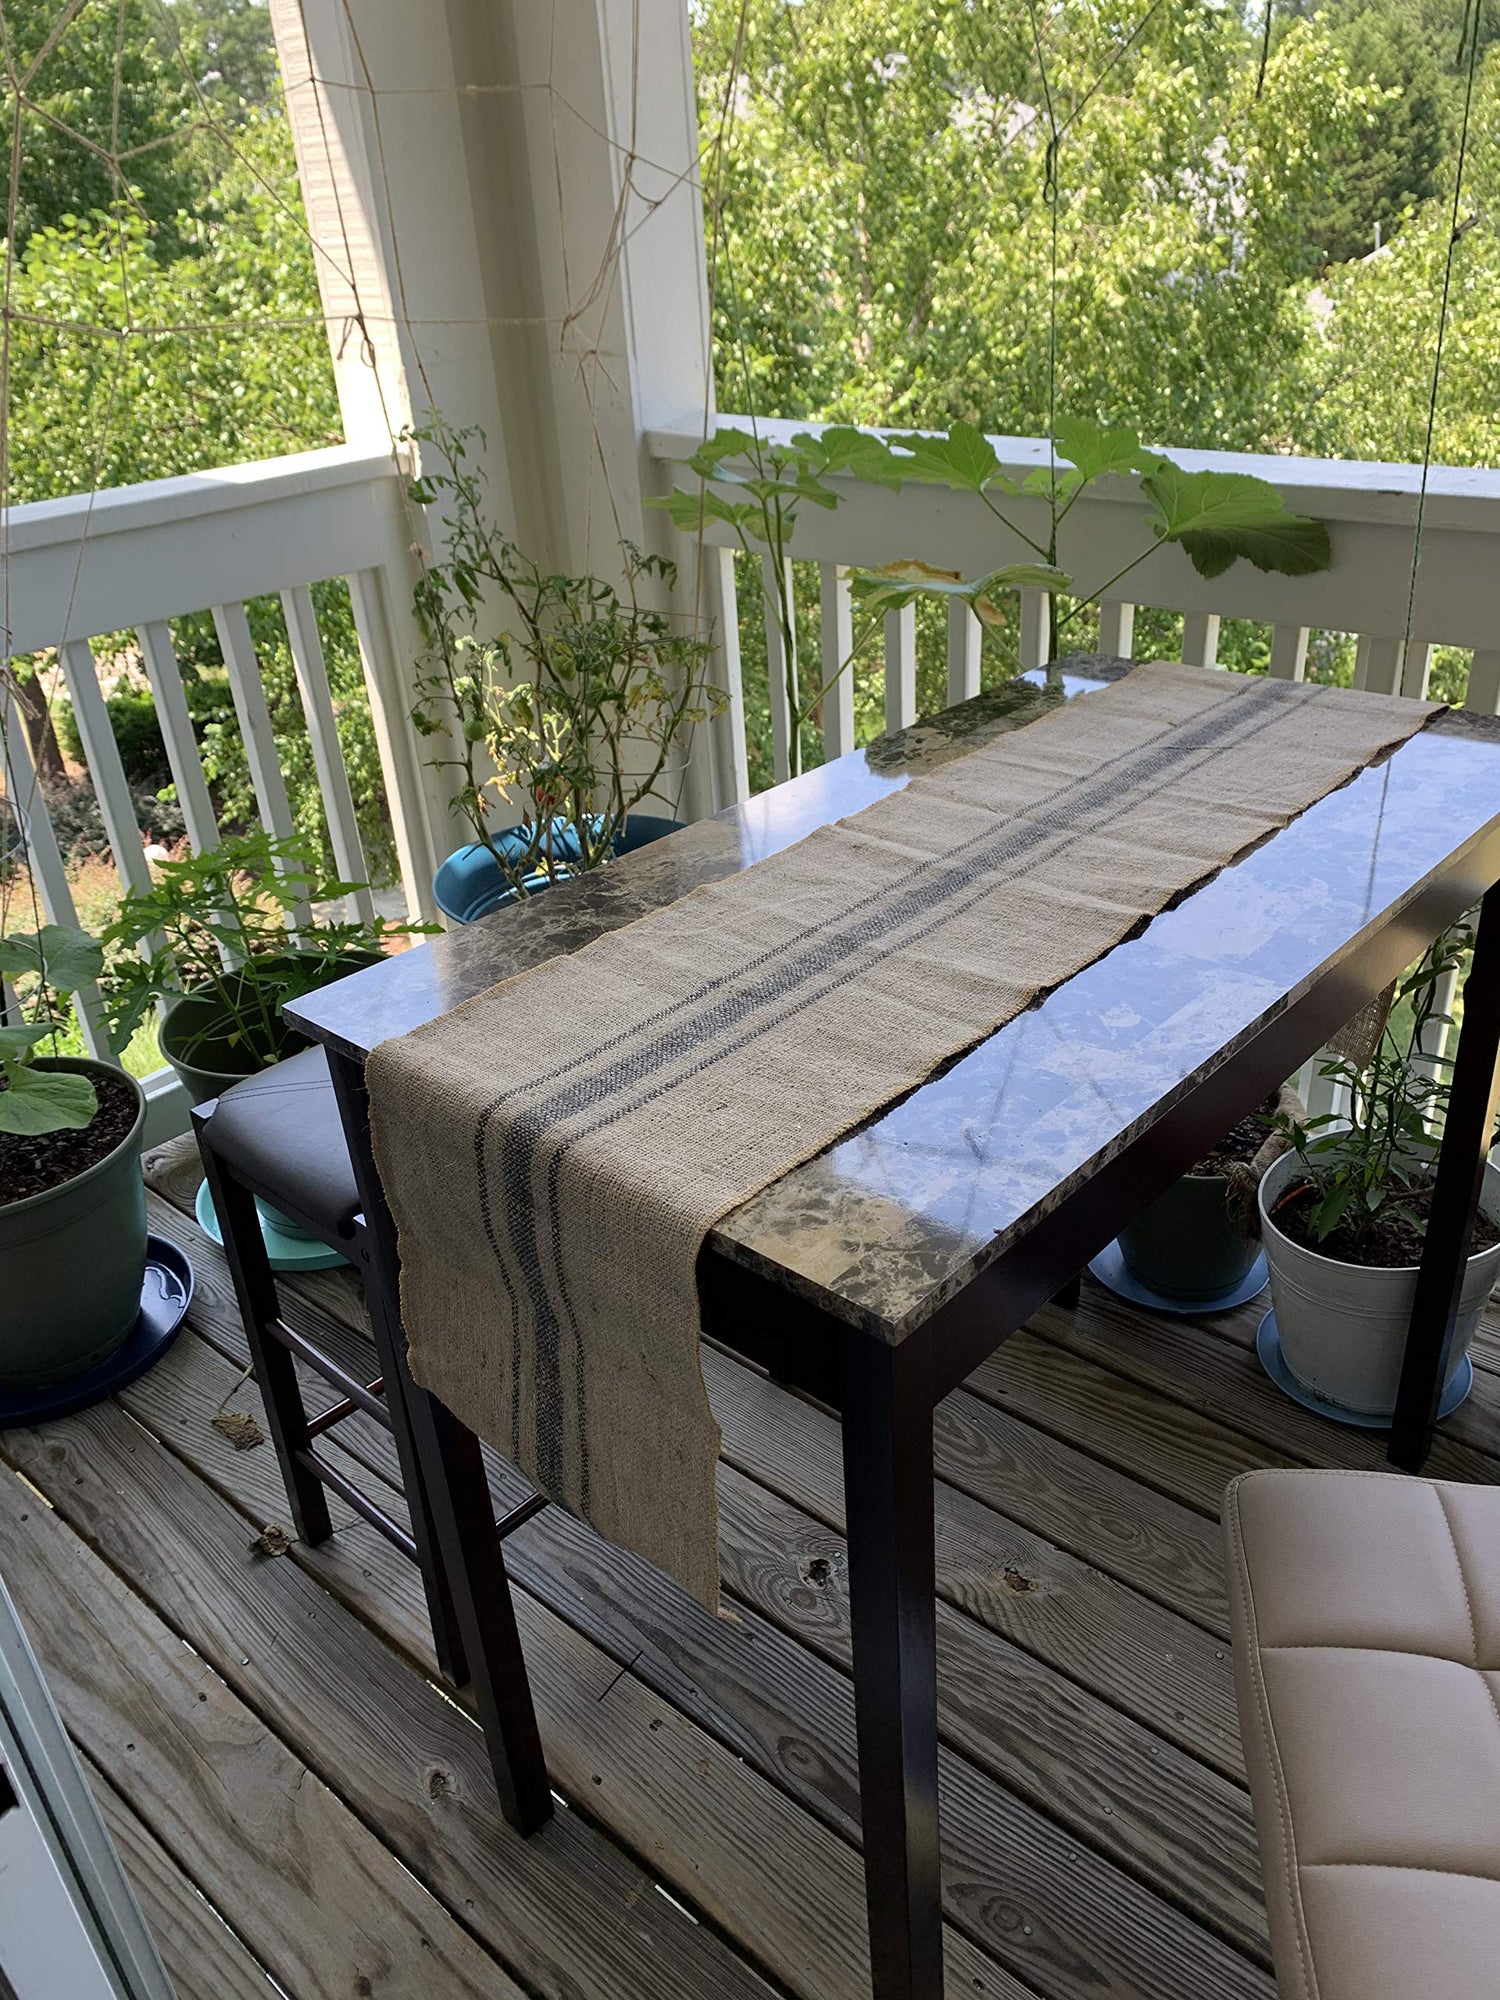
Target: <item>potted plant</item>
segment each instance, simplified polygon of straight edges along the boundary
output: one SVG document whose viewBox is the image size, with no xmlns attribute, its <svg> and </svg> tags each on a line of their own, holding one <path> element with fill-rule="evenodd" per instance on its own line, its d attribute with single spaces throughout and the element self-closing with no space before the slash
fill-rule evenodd
<svg viewBox="0 0 1500 2000">
<path fill-rule="evenodd" d="M 105 991 L 114 1048 L 122 1050 L 153 1005 L 164 1004 L 160 1046 L 195 1102 L 204 1102 L 247 1075 L 256 1073 L 307 1045 L 281 1019 L 283 1003 L 377 960 L 390 940 L 428 927 L 303 914 L 289 932 L 294 913 L 342 898 L 364 885 L 323 879 L 307 843 L 258 831 L 223 839 L 201 854 L 156 862 L 150 892 L 128 892 L 104 935 L 107 967 Z"/>
<path fill-rule="evenodd" d="M 1348 1112 L 1291 1124 L 1292 1148 L 1263 1176 L 1259 1199 L 1281 1361 L 1297 1383 L 1319 1400 L 1368 1419 L 1388 1418 L 1394 1409 L 1435 1170 L 1436 1140 L 1451 1089 L 1452 1059 L 1431 1054 L 1442 988 L 1473 944 L 1472 928 L 1465 922 L 1447 933 L 1395 989 L 1393 1010 L 1364 1062 L 1340 1055 L 1325 1062 L 1321 1072 L 1348 1092 Z M 1444 1383 L 1461 1369 L 1482 1307 L 1500 1276 L 1500 1169 L 1488 1162 Z"/>
<path fill-rule="evenodd" d="M 101 947 L 78 930 L 48 924 L 36 932 L 0 938 L 0 979 L 24 986 L 30 1018 L 0 1025 L 0 1388 L 23 1390 L 66 1379 L 98 1365 L 126 1341 L 139 1315 L 147 1248 L 146 1206 L 140 1159 L 146 1100 L 136 1081 L 113 1063 L 40 1052 L 62 1029 L 58 998 L 96 980 L 102 964 Z"/>
<path fill-rule="evenodd" d="M 419 666 L 413 722 L 422 734 L 459 746 L 430 760 L 458 776 L 453 804 L 473 835 L 437 872 L 438 901 L 451 914 L 468 921 L 505 898 L 532 893 L 673 830 L 677 822 L 649 806 L 695 725 L 722 710 L 725 698 L 704 678 L 710 648 L 644 599 L 673 587 L 675 566 L 622 542 L 624 586 L 544 571 L 487 518 L 482 474 L 467 459 L 473 431 L 454 432 L 435 419 L 410 437 L 425 448 L 423 472 L 409 487 L 415 503 L 442 509 L 442 553 L 424 567 L 413 605 L 427 648 Z"/>
<path fill-rule="evenodd" d="M 1264 1171 L 1290 1144 L 1285 1124 L 1277 1122 L 1279 1112 L 1289 1119 L 1303 1114 L 1300 1102 L 1288 1087 L 1240 1121 L 1189 1171 L 1120 1231 L 1117 1241 L 1121 1259 L 1137 1286 L 1183 1309 L 1207 1310 L 1238 1301 L 1261 1256 L 1261 1234 L 1256 1195 Z"/>
<path fill-rule="evenodd" d="M 1328 568 L 1332 555 L 1328 529 L 1318 520 L 1289 513 L 1279 489 L 1252 474 L 1186 469 L 1147 447 L 1129 426 L 1108 427 L 1081 413 L 1056 418 L 1050 460 L 1018 479 L 1003 466 L 991 440 L 964 419 L 946 432 L 884 435 L 839 424 L 787 436 L 720 428 L 685 461 L 693 482 L 655 500 L 683 532 L 701 537 L 711 522 L 729 529 L 760 579 L 768 615 L 781 631 L 792 776 L 801 771 L 801 726 L 828 694 L 828 676 L 806 697 L 800 692 L 791 567 L 795 529 L 804 506 L 836 510 L 845 495 L 835 479 L 846 477 L 893 490 L 910 483 L 944 486 L 978 496 L 1005 538 L 1000 549 L 1027 553 L 973 578 L 914 557 L 850 573 L 856 614 L 841 674 L 880 639 L 885 615 L 925 598 L 947 607 L 965 603 L 985 627 L 1005 626 L 1004 592 L 1035 590 L 1049 594 L 1058 650 L 1078 643 L 1069 628 L 1163 544 L 1178 544 L 1203 578 L 1215 579 L 1240 558 L 1267 572 L 1301 575 Z M 1060 528 L 1094 482 L 1137 476 L 1143 508 L 1140 545 L 1122 566 L 1112 559 L 1108 574 L 1080 581 L 1059 567 Z"/>
</svg>

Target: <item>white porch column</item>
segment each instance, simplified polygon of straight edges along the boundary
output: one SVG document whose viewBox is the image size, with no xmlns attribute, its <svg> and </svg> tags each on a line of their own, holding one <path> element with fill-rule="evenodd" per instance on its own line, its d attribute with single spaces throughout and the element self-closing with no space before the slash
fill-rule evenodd
<svg viewBox="0 0 1500 2000">
<path fill-rule="evenodd" d="M 616 578 L 621 540 L 667 551 L 666 517 L 645 509 L 643 433 L 709 408 L 709 333 L 688 11 L 683 0 L 270 0 L 349 437 L 367 443 L 436 408 L 451 427 L 481 426 L 490 501 L 497 519 L 539 563 Z M 701 811 L 709 801 L 707 749 L 695 754 L 683 805 Z M 702 593 L 698 578 L 684 578 L 678 600 L 691 611 Z"/>
</svg>

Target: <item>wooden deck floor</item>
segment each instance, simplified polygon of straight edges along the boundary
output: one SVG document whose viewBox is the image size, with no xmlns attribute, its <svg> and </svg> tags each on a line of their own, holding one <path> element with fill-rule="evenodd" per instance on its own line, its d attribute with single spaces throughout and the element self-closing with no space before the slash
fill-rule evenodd
<svg viewBox="0 0 1500 2000">
<path fill-rule="evenodd" d="M 493 1808 L 477 1729 L 433 1684 L 417 1574 L 352 1515 L 322 1550 L 284 1544 L 285 1507 L 221 1259 L 185 1213 L 196 1181 L 190 1158 L 174 1149 L 153 1161 L 153 1227 L 189 1250 L 199 1281 L 190 1327 L 161 1366 L 112 1404 L 37 1432 L 0 1436 L 0 1562 L 185 2000 L 556 1996 L 554 2000 L 862 2000 L 867 1991 L 836 1427 L 828 1418 L 715 1353 L 705 1363 L 725 1442 L 720 1486 L 725 1579 L 735 1616 L 715 1623 L 667 1583 L 549 1508 L 509 1544 L 549 1762 L 566 1809 L 532 1842 L 516 1839 Z M 1217 1514 L 1224 1482 L 1255 1464 L 1378 1464 L 1381 1445 L 1290 1406 L 1260 1375 L 1249 1347 L 1260 1306 L 1206 1323 L 1157 1322 L 1089 1286 L 1076 1314 L 1048 1310 L 939 1412 L 938 1556 L 949 1995 L 1025 2000 L 1271 2000 L 1273 1986 L 1234 1708 Z M 1500 1329 L 1485 1329 L 1475 1397 L 1445 1428 L 1433 1471 L 1486 1481 L 1500 1474 Z M 291 1313 L 363 1371 L 368 1348 L 351 1285 L 338 1274 L 302 1281 Z M 339 1431 L 365 1479 L 390 1473 L 389 1439 L 364 1419 Z"/>
</svg>

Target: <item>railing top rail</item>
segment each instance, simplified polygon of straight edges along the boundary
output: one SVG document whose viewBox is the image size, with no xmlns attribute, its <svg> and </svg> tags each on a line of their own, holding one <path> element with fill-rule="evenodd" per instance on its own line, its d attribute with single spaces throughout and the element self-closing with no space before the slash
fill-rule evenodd
<svg viewBox="0 0 1500 2000">
<path fill-rule="evenodd" d="M 1211 470 L 1255 475 L 1281 487 L 1292 504 L 1323 519 L 1413 526 L 1423 475 L 1420 465 L 1271 454 L 1184 450 L 1164 442 L 1157 447 L 1188 471 Z M 1431 466 L 1427 481 L 1426 519 L 1430 526 L 1494 534 L 1500 526 L 1500 469 Z M 646 447 L 652 458 L 676 463 L 688 458 L 704 436 L 701 415 L 646 434 Z M 1048 463 L 1048 440 L 994 435 L 990 438 L 1004 469 L 1021 474 Z M 721 412 L 712 428 L 743 428 L 771 440 L 784 440 L 799 432 L 818 432 L 830 426 L 800 420 L 750 417 Z M 1133 478 L 1103 480 L 1094 492 L 1115 504 L 1143 504 Z M 900 427 L 860 426 L 878 435 Z"/>
<path fill-rule="evenodd" d="M 91 542 L 112 534 L 169 525 L 177 521 L 395 477 L 401 473 L 394 453 L 344 445 L 210 469 L 168 478 L 12 506 L 5 515 L 3 548 L 12 556 L 62 543 L 77 543 L 84 535 Z"/>
<path fill-rule="evenodd" d="M 395 452 L 340 446 L 18 506 L 0 522 L 0 551 L 7 565 L 8 651 L 18 655 L 350 573 L 398 557 L 412 540 L 401 506 L 402 474 Z"/>
</svg>

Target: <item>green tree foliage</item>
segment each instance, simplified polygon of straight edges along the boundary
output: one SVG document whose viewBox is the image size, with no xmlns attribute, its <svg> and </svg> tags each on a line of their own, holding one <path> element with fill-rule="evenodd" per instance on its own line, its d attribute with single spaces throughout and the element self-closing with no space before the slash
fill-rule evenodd
<svg viewBox="0 0 1500 2000">
<path fill-rule="evenodd" d="M 1408 216 L 1439 191 L 1441 161 L 1451 141 L 1452 72 L 1439 55 L 1437 38 L 1428 35 L 1418 0 L 1375 0 L 1334 15 L 1330 27 L 1353 80 L 1376 87 L 1362 117 L 1334 149 L 1321 202 L 1315 200 L 1309 216 L 1309 249 L 1320 268 L 1362 257 L 1377 248 L 1376 238 L 1388 239 Z"/>
<path fill-rule="evenodd" d="M 1043 434 L 1049 421 L 1054 264 L 1056 410 L 1131 425 L 1152 445 L 1311 451 L 1336 456 L 1421 457 L 1472 9 L 1449 0 L 1279 0 L 1268 49 L 1258 15 L 1197 0 L 1161 8 L 1072 0 L 1033 12 L 1025 0 L 747 0 L 716 0 L 700 0 L 694 14 L 702 122 L 711 142 L 728 110 L 726 141 L 709 156 L 718 390 L 724 407 L 827 420 L 943 426 L 960 417 L 1001 434 Z M 1493 463 L 1500 449 L 1500 292 L 1494 231 L 1500 203 L 1494 50 L 1483 59 L 1437 431 L 1439 458 Z M 1478 29 L 1482 42 L 1500 32 L 1500 10 L 1490 9 Z M 1048 101 L 1064 136 L 1053 150 Z"/>
<path fill-rule="evenodd" d="M 36 228 L 21 250 L 12 275 L 10 498 L 21 501 L 121 484 L 337 442 L 342 434 L 309 243 L 303 225 L 288 132 L 279 110 L 252 112 L 236 132 L 236 150 L 197 207 L 154 223 L 130 203 Z"/>
<path fill-rule="evenodd" d="M 1285 413 L 1267 419 L 1266 390 L 1296 352 L 1302 324 L 1292 283 L 1307 270 L 1307 217 L 1337 143 L 1351 134 L 1366 102 L 1321 24 L 1300 24 L 1280 39 L 1258 98 L 1249 36 L 1234 13 L 1200 4 L 1158 10 L 1125 52 L 1115 9 L 1069 4 L 1037 47 L 1021 0 L 981 0 L 962 6 L 919 0 L 752 0 L 737 89 L 729 87 L 740 0 L 707 0 L 697 40 L 704 124 L 711 129 L 723 100 L 734 107 L 719 196 L 724 238 L 715 301 L 721 400 L 787 414 L 929 424 L 964 416 L 986 430 L 1034 434 L 1047 428 L 1051 275 L 1056 232 L 1058 407 L 1108 421 L 1129 421 L 1152 443 L 1211 446 L 1256 445 Z M 1050 147 L 1049 99 L 1065 136 Z"/>
<path fill-rule="evenodd" d="M 263 103 L 280 88 L 264 0 L 89 0 L 59 33 L 62 0 L 7 0 L 3 11 L 5 68 L 20 81 L 24 107 L 22 158 L 11 227 L 11 148 L 0 150 L 0 226 L 19 250 L 35 230 L 112 208 L 122 191 L 118 159 L 142 217 L 170 233 L 180 212 L 191 211 L 212 188 L 225 156 L 212 128 L 220 119 L 233 126 L 242 107 Z"/>
<path fill-rule="evenodd" d="M 58 0 L 5 0 L 9 65 L 24 82 L 10 282 L 8 499 L 19 503 L 337 443 L 343 433 L 264 0 L 124 0 L 123 5 L 87 4 L 46 53 Z M 389 880 L 395 859 L 347 588 L 334 582 L 314 584 L 335 709 L 372 875 Z M 254 825 L 258 810 L 212 621 L 205 615 L 179 620 L 175 634 L 206 769 L 227 827 Z M 247 607 L 299 834 L 329 861 L 316 773 L 279 606 L 268 599 Z M 134 780 L 170 791 L 147 693 L 125 681 L 114 698 Z M 134 656 L 129 634 L 99 650 L 128 672 Z"/>
</svg>

